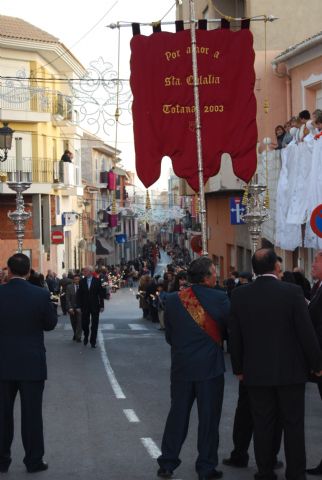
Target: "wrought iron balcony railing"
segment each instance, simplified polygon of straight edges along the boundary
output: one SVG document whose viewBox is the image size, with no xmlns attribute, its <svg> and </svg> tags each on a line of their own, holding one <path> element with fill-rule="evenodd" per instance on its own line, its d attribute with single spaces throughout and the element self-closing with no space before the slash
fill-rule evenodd
<svg viewBox="0 0 322 480">
<path fill-rule="evenodd" d="M 66 186 L 74 186 L 81 185 L 80 171 L 78 166 L 72 163 L 57 161 L 50 159 L 39 159 L 35 160 L 30 157 L 23 157 L 23 171 L 31 173 L 32 183 L 58 184 L 62 184 Z M 9 157 L 6 162 L 0 163 L 0 177 L 4 178 L 6 174 L 16 171 L 16 161 L 14 157 Z"/>
<path fill-rule="evenodd" d="M 63 119 L 70 120 L 72 119 L 72 97 L 64 95 L 60 92 L 39 87 L 22 86 L 12 85 L 0 85 L 0 108 L 10 110 L 31 112 L 44 113 L 50 113 L 54 115 L 60 115 Z"/>
</svg>

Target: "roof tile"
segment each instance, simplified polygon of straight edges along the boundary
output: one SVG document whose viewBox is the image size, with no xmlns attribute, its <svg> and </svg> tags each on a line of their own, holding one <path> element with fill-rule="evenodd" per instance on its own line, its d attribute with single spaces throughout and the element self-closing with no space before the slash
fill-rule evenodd
<svg viewBox="0 0 322 480">
<path fill-rule="evenodd" d="M 38 41 L 54 43 L 60 43 L 58 38 L 23 20 L 22 19 L 8 16 L 0 15 L 0 37 L 31 40 Z"/>
</svg>

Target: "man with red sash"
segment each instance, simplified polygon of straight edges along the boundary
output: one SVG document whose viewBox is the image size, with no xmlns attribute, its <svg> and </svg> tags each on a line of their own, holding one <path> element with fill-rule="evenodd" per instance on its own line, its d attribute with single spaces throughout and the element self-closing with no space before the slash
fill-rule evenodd
<svg viewBox="0 0 322 480">
<path fill-rule="evenodd" d="M 162 454 L 158 459 L 159 468 L 158 476 L 164 478 L 171 478 L 174 470 L 181 462 L 179 458 L 180 451 L 187 434 L 191 409 L 195 399 L 197 400 L 199 421 L 198 434 L 198 456 L 195 466 L 200 480 L 221 478 L 222 473 L 216 470 L 218 463 L 219 424 L 223 398 L 225 365 L 222 347 L 222 337 L 229 311 L 229 300 L 225 292 L 213 288 L 216 283 L 215 267 L 212 261 L 205 256 L 191 262 L 188 273 L 192 287 L 170 294 L 167 298 L 165 308 L 165 318 L 166 340 L 171 346 L 171 408 L 167 419 L 161 447 Z"/>
</svg>

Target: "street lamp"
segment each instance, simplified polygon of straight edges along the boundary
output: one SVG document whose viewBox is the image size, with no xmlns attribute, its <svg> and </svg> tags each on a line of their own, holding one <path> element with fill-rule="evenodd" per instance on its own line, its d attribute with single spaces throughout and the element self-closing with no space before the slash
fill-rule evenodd
<svg viewBox="0 0 322 480">
<path fill-rule="evenodd" d="M 22 253 L 26 222 L 30 219 L 32 215 L 30 211 L 25 211 L 24 206 L 23 192 L 31 187 L 31 174 L 23 171 L 22 146 L 22 138 L 15 138 L 16 142 L 16 172 L 11 172 L 7 183 L 9 188 L 16 192 L 16 210 L 12 212 L 8 211 L 8 216 L 15 226 L 16 235 L 18 244 L 18 252 Z"/>
<path fill-rule="evenodd" d="M 262 185 L 259 185 L 257 179 L 257 175 L 255 175 L 255 180 L 250 182 L 250 183 L 247 187 L 246 212 L 241 216 L 243 221 L 248 225 L 248 229 L 250 234 L 252 247 L 252 253 L 255 253 L 258 247 L 259 240 L 261 236 L 262 228 L 262 224 L 269 218 L 269 214 L 265 205 L 265 201 L 260 198 L 260 195 L 266 191 L 267 187 Z"/>
<path fill-rule="evenodd" d="M 12 139 L 14 131 L 9 127 L 7 122 L 3 122 L 3 127 L 0 128 L 0 150 L 2 150 L 4 154 L 0 154 L 0 162 L 3 162 L 7 160 L 8 152 L 11 148 L 12 143 Z"/>
</svg>

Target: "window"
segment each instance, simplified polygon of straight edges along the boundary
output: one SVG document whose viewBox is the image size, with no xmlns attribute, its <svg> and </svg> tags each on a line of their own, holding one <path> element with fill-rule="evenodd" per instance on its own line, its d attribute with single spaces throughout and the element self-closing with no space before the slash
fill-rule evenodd
<svg viewBox="0 0 322 480">
<path fill-rule="evenodd" d="M 55 205 L 56 215 L 60 215 L 60 198 L 59 196 L 55 196 Z"/>
<path fill-rule="evenodd" d="M 245 0 L 214 0 L 213 2 L 214 6 L 224 14 L 229 16 L 238 17 L 244 17 L 245 15 Z M 217 17 L 218 13 L 216 16 Z"/>
<path fill-rule="evenodd" d="M 316 91 L 316 108 L 318 109 L 322 109 L 322 89 Z"/>
</svg>

